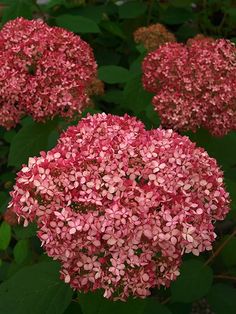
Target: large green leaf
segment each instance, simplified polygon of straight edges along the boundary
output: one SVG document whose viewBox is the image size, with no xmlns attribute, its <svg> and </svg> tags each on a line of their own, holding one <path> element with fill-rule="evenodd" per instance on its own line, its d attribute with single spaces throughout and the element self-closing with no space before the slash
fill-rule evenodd
<svg viewBox="0 0 236 314">
<path fill-rule="evenodd" d="M 229 20 L 230 22 L 234 24 L 236 21 L 236 8 L 230 7 L 224 11 L 226 12 L 224 13 L 228 14 Z"/>
<path fill-rule="evenodd" d="M 8 21 L 14 19 L 18 17 L 22 17 L 30 19 L 32 18 L 32 8 L 33 2 L 30 0 L 18 0 L 10 3 L 10 5 L 4 10 L 1 23 L 2 22 L 4 24 Z"/>
<path fill-rule="evenodd" d="M 125 86 L 123 94 L 123 102 L 127 109 L 131 110 L 135 113 L 137 114 L 146 110 L 147 105 L 151 104 L 151 100 L 153 96 L 153 95 L 145 91 L 142 86 L 141 75 L 137 75 L 137 76 L 130 78 L 130 79 Z"/>
<path fill-rule="evenodd" d="M 63 314 L 83 314 L 81 310 L 80 305 L 75 301 L 73 302 L 72 302 Z"/>
<path fill-rule="evenodd" d="M 190 303 L 175 303 L 177 302 L 168 304 L 168 308 L 171 310 L 172 314 L 191 314 L 189 313 L 193 314 L 192 311 L 192 304 Z"/>
<path fill-rule="evenodd" d="M 191 20 L 194 16 L 191 10 L 189 9 L 177 7 L 173 7 L 169 6 L 162 14 L 161 17 L 161 21 L 166 24 L 172 25 L 185 23 L 187 21 Z"/>
<path fill-rule="evenodd" d="M 86 294 L 80 294 L 78 298 L 80 306 L 81 306 L 83 314 L 118 314 L 122 313 L 123 314 L 129 314 L 133 313 L 138 314 L 171 314 L 171 312 L 163 305 L 159 303 L 156 299 L 151 298 L 143 299 L 145 300 L 139 299 L 129 299 L 125 302 L 117 301 L 114 302 L 106 299 L 99 293 L 88 293 Z"/>
<path fill-rule="evenodd" d="M 0 285 L 0 313 L 9 314 L 62 314 L 71 302 L 72 296 L 72 291 L 70 287 L 64 284 L 64 282 L 59 279 L 59 267 L 57 263 L 53 262 L 46 262 L 23 268 L 9 279 Z"/>
<path fill-rule="evenodd" d="M 123 31 L 120 27 L 119 24 L 111 21 L 107 21 L 105 20 L 100 23 L 101 28 L 105 29 L 107 31 L 113 35 L 122 38 L 120 39 L 125 39 L 126 36 L 125 35 Z"/>
<path fill-rule="evenodd" d="M 119 17 L 123 19 L 135 18 L 138 17 L 142 15 L 146 12 L 147 6 L 144 2 L 136 1 L 128 1 L 119 6 Z"/>
<path fill-rule="evenodd" d="M 98 70 L 98 75 L 100 79 L 106 83 L 113 84 L 120 83 L 124 83 L 129 79 L 130 75 L 129 71 L 125 68 L 120 66 L 110 65 L 106 65 L 108 66 L 101 66 Z"/>
<path fill-rule="evenodd" d="M 14 230 L 15 236 L 18 240 L 31 238 L 32 237 L 36 235 L 37 227 L 38 226 L 34 223 L 30 223 L 27 227 L 23 227 L 22 225 L 16 225 L 13 230 Z"/>
<path fill-rule="evenodd" d="M 20 264 L 24 262 L 24 261 L 27 257 L 29 253 L 29 244 L 28 240 L 24 239 L 19 241 L 18 241 L 14 248 L 13 252 L 14 258 L 16 262 L 16 263 Z"/>
<path fill-rule="evenodd" d="M 123 94 L 123 102 L 122 107 L 127 110 L 130 111 L 145 123 L 147 129 L 154 128 L 158 127 L 160 122 L 159 118 L 157 114 L 154 110 L 153 106 L 151 102 L 153 95 L 144 90 L 142 86 L 141 75 L 136 75 L 129 80 L 125 86 Z"/>
<path fill-rule="evenodd" d="M 186 302 L 186 303 L 194 301 L 206 295 L 209 291 L 212 284 L 213 277 L 213 273 L 210 267 L 204 265 L 204 263 L 198 260 L 189 260 L 184 262 L 180 270 L 180 275 L 176 281 L 172 283 L 171 288 L 171 300 L 175 302 Z"/>
<path fill-rule="evenodd" d="M 0 213 L 6 212 L 4 211 L 6 210 L 8 203 L 9 197 L 8 193 L 1 191 L 0 194 Z"/>
<path fill-rule="evenodd" d="M 224 263 L 227 267 L 230 267 L 236 265 L 236 238 L 234 237 L 225 245 L 221 253 L 221 257 Z"/>
<path fill-rule="evenodd" d="M 47 4 L 47 9 L 50 9 L 54 7 L 54 6 L 58 6 L 63 5 L 65 4 L 65 0 L 49 0 Z"/>
<path fill-rule="evenodd" d="M 172 6 L 183 8 L 182 7 L 184 8 L 185 7 L 190 7 L 192 3 L 192 0 L 171 0 L 170 2 Z"/>
<path fill-rule="evenodd" d="M 11 227 L 4 221 L 3 221 L 0 227 L 0 250 L 5 250 L 8 246 L 10 242 L 11 238 Z"/>
<path fill-rule="evenodd" d="M 56 18 L 56 22 L 58 26 L 65 28 L 76 33 L 99 33 L 100 31 L 99 27 L 98 26 L 94 21 L 90 19 L 85 17 L 72 15 L 68 14 L 65 14 L 61 15 Z"/>
<path fill-rule="evenodd" d="M 102 96 L 102 98 L 103 100 L 108 103 L 112 103 L 117 104 L 119 105 L 123 103 L 123 91 L 116 89 L 112 90 L 112 89 L 108 91 Z"/>
<path fill-rule="evenodd" d="M 96 23 L 100 23 L 100 20 L 101 22 L 103 16 L 104 8 L 102 5 L 95 5 L 97 6 L 87 4 L 86 6 L 80 7 L 75 10 L 76 9 L 72 10 L 75 11 L 70 13 L 75 14 L 82 16 L 89 19 L 94 21 Z"/>
<path fill-rule="evenodd" d="M 3 137 L 6 142 L 11 143 L 12 140 L 16 134 L 16 131 L 13 129 L 5 132 Z"/>
<path fill-rule="evenodd" d="M 156 298 L 148 298 L 143 301 L 145 303 L 144 306 L 142 314 L 171 314 L 171 311 L 165 306 L 158 302 Z M 126 313 L 128 314 L 128 312 Z"/>
<path fill-rule="evenodd" d="M 207 299 L 211 307 L 215 314 L 235 314 L 236 304 L 236 289 L 232 287 L 225 284 L 215 284 L 211 289 L 207 297 Z"/>
<path fill-rule="evenodd" d="M 21 130 L 15 135 L 11 144 L 10 149 L 8 160 L 8 165 L 11 166 L 20 167 L 24 163 L 26 163 L 29 157 L 32 156 L 38 155 L 40 151 L 48 149 L 48 145 L 49 137 L 55 126 L 55 122 L 51 121 L 45 124 L 31 123 L 23 126 Z"/>
<path fill-rule="evenodd" d="M 210 156 L 216 158 L 216 159 L 221 166 L 222 166 L 224 170 L 227 170 L 231 168 L 236 165 L 236 132 L 231 132 L 226 135 L 227 136 L 221 137 L 215 137 L 210 135 L 206 130 L 201 129 L 194 133 L 189 133 L 188 135 L 191 139 L 192 141 L 196 142 L 198 146 L 205 148 Z"/>
</svg>

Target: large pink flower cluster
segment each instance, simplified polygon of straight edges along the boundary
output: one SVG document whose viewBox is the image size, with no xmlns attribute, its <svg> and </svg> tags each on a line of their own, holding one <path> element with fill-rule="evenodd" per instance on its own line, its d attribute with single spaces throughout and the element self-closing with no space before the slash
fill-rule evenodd
<svg viewBox="0 0 236 314">
<path fill-rule="evenodd" d="M 186 45 L 179 43 L 168 43 L 162 46 L 154 52 L 148 54 L 143 63 L 143 83 L 145 88 L 149 91 L 155 93 L 153 100 L 153 104 L 160 117 L 163 124 L 167 127 L 182 131 L 190 130 L 194 131 L 201 126 L 207 129 L 215 136 L 222 136 L 232 130 L 236 130 L 236 50 L 234 45 L 230 41 L 222 39 L 216 40 L 209 38 L 198 38 L 190 40 Z"/>
<path fill-rule="evenodd" d="M 48 255 L 62 262 L 62 278 L 74 288 L 84 292 L 103 288 L 105 297 L 125 299 L 130 295 L 144 297 L 150 294 L 150 288 L 163 285 L 168 287 L 171 281 L 179 275 L 179 268 L 183 254 L 191 252 L 196 255 L 205 250 L 211 250 L 215 236 L 213 222 L 224 218 L 229 209 L 228 193 L 224 189 L 222 174 L 215 161 L 201 148 L 196 148 L 189 138 L 181 136 L 171 130 L 158 129 L 146 131 L 142 123 L 127 115 L 123 117 L 103 114 L 98 114 L 81 120 L 77 126 L 70 127 L 60 138 L 56 147 L 47 153 L 42 152 L 40 157 L 30 158 L 28 165 L 23 167 L 19 173 L 12 194 L 11 209 L 24 219 L 26 226 L 29 221 L 36 220 L 39 228 L 38 235 Z"/>
<path fill-rule="evenodd" d="M 22 18 L 18 18 L 7 23 L 0 32 L 0 125 L 8 129 L 16 125 L 22 115 L 31 115 L 36 121 L 43 121 L 56 115 L 60 115 L 66 117 L 70 117 L 81 112 L 81 111 L 89 102 L 86 90 L 88 86 L 96 76 L 96 64 L 91 47 L 79 37 L 68 31 L 57 27 L 50 27 L 40 20 L 34 20 L 30 21 Z"/>
</svg>

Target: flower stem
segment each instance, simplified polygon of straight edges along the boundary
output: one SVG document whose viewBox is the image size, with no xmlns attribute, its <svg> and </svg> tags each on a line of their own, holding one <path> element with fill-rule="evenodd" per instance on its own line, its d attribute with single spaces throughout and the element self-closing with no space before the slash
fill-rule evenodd
<svg viewBox="0 0 236 314">
<path fill-rule="evenodd" d="M 215 275 L 214 278 L 217 279 L 222 279 L 236 281 L 236 277 L 235 276 L 223 275 Z"/>
<path fill-rule="evenodd" d="M 236 228 L 223 243 L 222 241 L 222 243 L 217 249 L 208 259 L 205 263 L 205 266 L 211 263 L 215 258 L 216 257 L 217 257 L 226 245 L 236 234 Z"/>
</svg>

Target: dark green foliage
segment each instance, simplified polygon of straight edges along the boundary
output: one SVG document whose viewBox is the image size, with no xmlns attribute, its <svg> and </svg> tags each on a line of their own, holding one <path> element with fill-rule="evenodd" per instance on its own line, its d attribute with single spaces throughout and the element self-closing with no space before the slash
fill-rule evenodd
<svg viewBox="0 0 236 314">
<path fill-rule="evenodd" d="M 224 172 L 226 185 L 232 200 L 232 209 L 225 221 L 216 225 L 217 238 L 213 252 L 208 252 L 197 257 L 188 256 L 181 268 L 181 275 L 168 289 L 152 290 L 152 296 L 144 300 L 130 299 L 127 303 L 106 301 L 100 293 L 77 294 L 59 279 L 59 266 L 44 255 L 37 236 L 37 229 L 34 223 L 25 228 L 20 226 L 9 226 L 3 219 L 16 173 L 23 163 L 27 163 L 30 156 L 39 156 L 40 151 L 51 149 L 55 144 L 60 132 L 69 125 L 76 124 L 79 120 L 70 122 L 59 119 L 42 124 L 34 122 L 29 118 L 24 118 L 19 126 L 10 131 L 0 130 L 0 249 L 0 314 L 7 314 L 172 314 L 191 314 L 192 303 L 202 301 L 207 302 L 215 314 L 234 314 L 236 307 L 236 239 L 234 235 L 217 254 L 217 249 L 228 239 L 236 227 L 236 133 L 233 132 L 222 138 L 215 138 L 204 130 L 186 134 L 200 146 L 205 148 L 210 156 L 214 157 Z M 79 35 L 93 47 L 98 66 L 98 77 L 105 82 L 105 94 L 93 98 L 94 107 L 84 111 L 82 117 L 88 112 L 92 113 L 103 112 L 121 115 L 125 113 L 136 116 L 143 121 L 148 129 L 159 127 L 160 120 L 151 103 L 153 95 L 145 91 L 142 86 L 142 61 L 147 52 L 142 45 L 136 45 L 133 39 L 133 33 L 137 28 L 156 23 L 163 23 L 177 37 L 178 41 L 183 42 L 199 33 L 216 38 L 224 37 L 236 43 L 236 6 L 234 0 L 168 0 L 164 1 L 148 0 L 123 1 L 65 0 L 50 0 L 48 4 L 40 5 L 34 0 L 0 0 L 0 9 L 1 25 L 17 17 L 34 18 L 43 18 L 48 24 L 63 27 Z M 206 261 L 215 253 L 210 263 L 206 266 Z"/>
<path fill-rule="evenodd" d="M 7 223 L 3 221 L 0 226 L 0 250 L 6 250 L 10 242 L 11 238 L 11 227 Z"/>
<path fill-rule="evenodd" d="M 59 279 L 59 266 L 54 262 L 42 263 L 36 264 L 33 266 L 25 267 L 0 286 L 0 312 L 6 314 L 24 314 L 28 313 L 43 314 L 41 313 L 50 314 L 62 314 L 71 301 L 72 295 L 72 290 Z"/>
<path fill-rule="evenodd" d="M 71 15 L 67 14 L 62 14 L 64 15 L 60 15 L 56 18 L 56 22 L 58 26 L 65 28 L 73 32 L 78 33 L 99 33 L 100 31 L 99 27 L 97 25 L 93 20 L 86 17 L 80 16 Z"/>
<path fill-rule="evenodd" d="M 216 314 L 233 314 L 235 313 L 236 303 L 236 291 L 234 287 L 230 285 L 222 284 L 215 284 L 217 285 L 213 285 L 209 293 L 207 298 L 209 303 Z"/>
<path fill-rule="evenodd" d="M 205 264 L 198 260 L 188 260 L 182 264 L 180 271 L 181 275 L 176 281 L 172 283 L 171 288 L 171 294 L 173 302 L 184 302 L 188 303 L 199 299 L 207 294 L 212 284 L 213 278 L 213 273 L 210 267 L 203 265 Z"/>
<path fill-rule="evenodd" d="M 138 299 L 130 299 L 125 302 L 118 301 L 114 302 L 109 301 L 102 297 L 102 293 L 89 293 L 85 294 L 78 294 L 78 301 L 81 307 L 83 314 L 110 314 L 108 313 L 117 314 L 128 314 L 132 313 L 139 314 L 171 314 L 167 307 L 161 304 L 154 298 L 148 298 L 144 300 Z"/>
<path fill-rule="evenodd" d="M 29 156 L 37 155 L 43 150 L 47 150 L 49 145 L 49 139 L 50 135 L 53 131 L 56 126 L 55 122 L 50 122 L 43 124 L 36 123 L 34 122 L 24 125 L 13 139 L 11 143 L 9 155 L 8 160 L 8 165 L 11 166 L 20 167 L 23 163 L 27 163 Z"/>
<path fill-rule="evenodd" d="M 106 83 L 113 84 L 120 83 L 124 83 L 128 81 L 129 77 L 129 71 L 126 69 L 122 67 L 113 65 L 109 65 L 105 66 L 101 66 L 98 71 L 98 75 L 99 79 L 100 79 Z"/>
</svg>

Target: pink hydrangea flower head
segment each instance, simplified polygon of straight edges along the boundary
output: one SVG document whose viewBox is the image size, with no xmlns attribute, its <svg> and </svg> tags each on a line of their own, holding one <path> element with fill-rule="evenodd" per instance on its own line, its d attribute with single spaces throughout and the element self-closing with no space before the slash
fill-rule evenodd
<svg viewBox="0 0 236 314">
<path fill-rule="evenodd" d="M 77 126 L 70 127 L 61 136 L 56 147 L 46 153 L 42 152 L 40 157 L 30 158 L 28 165 L 24 165 L 18 174 L 14 189 L 11 193 L 12 201 L 8 207 L 26 222 L 35 220 L 38 225 L 38 235 L 48 255 L 62 263 L 61 277 L 74 288 L 80 291 L 92 291 L 103 288 L 105 297 L 125 300 L 128 296 L 143 297 L 150 295 L 150 288 L 164 286 L 168 287 L 173 280 L 178 276 L 183 254 L 191 252 L 196 255 L 212 248 L 212 243 L 216 237 L 213 224 L 215 220 L 222 220 L 229 210 L 229 200 L 223 184 L 222 173 L 214 159 L 209 157 L 206 151 L 195 146 L 188 138 L 179 135 L 171 130 L 158 129 L 146 132 L 142 123 L 127 115 L 122 117 L 103 114 L 96 114 L 82 119 Z"/>
<path fill-rule="evenodd" d="M 178 43 L 168 43 L 153 52 L 148 54 L 143 63 L 143 86 L 149 91 L 155 94 L 153 101 L 154 108 L 158 113 L 164 126 L 172 128 L 176 130 L 185 131 L 189 130 L 196 131 L 197 128 L 202 127 L 207 128 L 214 136 L 222 136 L 235 129 L 236 123 L 235 105 L 236 99 L 236 50 L 234 44 L 227 40 L 222 39 L 214 40 L 211 38 L 197 37 L 185 45 Z"/>
<path fill-rule="evenodd" d="M 50 27 L 40 20 L 34 20 L 30 21 L 22 18 L 18 18 L 5 24 L 0 33 L 0 125 L 9 128 L 16 125 L 22 115 L 31 115 L 35 121 L 44 121 L 58 115 L 71 118 L 75 115 L 81 113 L 81 111 L 89 102 L 89 98 L 87 94 L 87 88 L 96 76 L 96 64 L 91 47 L 79 37 L 68 31 L 57 27 Z M 6 121 L 6 113 L 9 113 Z"/>
</svg>

